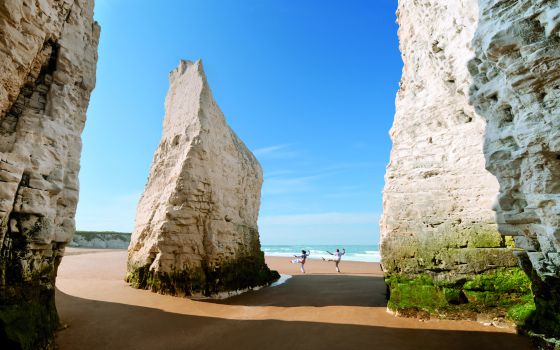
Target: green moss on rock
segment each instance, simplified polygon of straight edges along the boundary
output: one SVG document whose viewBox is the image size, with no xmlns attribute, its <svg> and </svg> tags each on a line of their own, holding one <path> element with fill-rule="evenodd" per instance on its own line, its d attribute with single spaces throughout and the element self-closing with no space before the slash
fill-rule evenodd
<svg viewBox="0 0 560 350">
<path fill-rule="evenodd" d="M 507 245 L 506 241 L 494 227 L 481 225 L 468 228 L 460 228 L 442 227 L 441 231 L 435 232 L 431 235 L 417 236 L 395 236 L 384 240 L 381 247 L 384 270 L 390 273 L 419 274 L 427 271 L 442 272 L 460 269 L 462 274 L 475 274 L 488 270 L 489 266 L 500 267 L 517 267 L 517 260 L 513 254 L 514 249 Z"/>
<path fill-rule="evenodd" d="M 536 309 L 534 299 L 532 294 L 528 294 L 520 298 L 520 303 L 512 305 L 508 310 L 507 318 L 513 320 L 517 324 L 524 325 L 530 317 L 534 314 Z"/>
<path fill-rule="evenodd" d="M 495 230 L 478 230 L 474 231 L 470 231 L 467 246 L 473 248 L 488 248 L 505 247 L 505 242 L 504 237 Z"/>
<path fill-rule="evenodd" d="M 497 231 L 495 225 L 485 224 L 455 225 L 444 223 L 432 232 L 415 235 L 396 235 L 385 239 L 382 245 L 382 260 L 390 293 L 388 307 L 405 315 L 420 314 L 428 314 L 443 318 L 469 319 L 476 318 L 476 314 L 483 314 L 487 317 L 507 318 L 520 324 L 531 314 L 532 300 L 530 281 L 520 268 L 514 252 L 519 251 Z"/>
<path fill-rule="evenodd" d="M 518 324 L 523 324 L 532 314 L 534 307 L 530 281 L 526 274 L 519 268 L 500 268 L 454 281 L 448 280 L 436 280 L 426 273 L 414 276 L 408 276 L 401 274 L 390 274 L 385 279 L 390 291 L 388 306 L 391 310 L 398 311 L 404 314 L 412 314 L 421 312 L 444 318 L 469 318 L 468 314 L 479 313 L 501 315 Z"/>
<path fill-rule="evenodd" d="M 59 321 L 54 301 L 54 293 L 42 293 L 41 298 L 22 303 L 0 306 L 0 343 L 8 349 L 25 349 L 23 350 L 47 349 L 52 346 L 52 336 L 57 328 Z"/>
<path fill-rule="evenodd" d="M 499 269 L 493 272 L 476 275 L 467 281 L 463 286 L 464 290 L 477 291 L 490 291 L 498 293 L 518 293 L 525 294 L 531 292 L 531 284 L 527 275 L 519 268 L 512 268 L 508 269 Z"/>
<path fill-rule="evenodd" d="M 444 308 L 448 303 L 446 298 L 446 294 L 444 290 L 435 286 L 432 280 L 426 275 L 421 275 L 415 278 L 408 279 L 403 276 L 396 275 L 385 279 L 390 288 L 390 298 L 388 304 L 390 309 L 397 310 L 410 310 L 419 308 L 420 304 L 422 310 L 432 313 L 439 309 Z M 450 295 L 449 290 L 447 290 L 447 295 Z"/>
<path fill-rule="evenodd" d="M 189 296 L 201 294 L 205 296 L 210 296 L 222 292 L 240 290 L 266 285 L 278 279 L 280 275 L 275 271 L 271 271 L 264 262 L 264 256 L 247 256 L 224 262 L 218 265 L 214 265 L 203 261 L 200 267 L 166 273 L 150 270 L 148 266 L 136 267 L 130 266 L 126 279 L 134 288 L 148 289 L 152 291 L 170 295 Z"/>
<path fill-rule="evenodd" d="M 56 309 L 54 295 L 54 289 L 56 273 L 60 260 L 60 256 L 57 251 L 57 246 L 53 245 L 53 255 L 44 255 L 29 248 L 28 238 L 23 234 L 7 232 L 0 254 L 0 343 L 2 348 L 29 349 L 46 349 L 52 347 L 54 331 L 57 329 L 59 320 Z"/>
<path fill-rule="evenodd" d="M 560 310 L 560 278 L 553 276 L 542 278 L 533 270 L 532 265 L 526 254 L 519 254 L 519 260 L 520 264 L 529 277 L 532 283 L 532 290 L 534 294 L 534 299 L 533 310 L 530 310 L 521 308 L 513 310 L 514 315 L 527 315 L 521 330 L 530 335 L 534 343 L 541 349 L 560 349 L 560 315 L 557 310 Z"/>
</svg>

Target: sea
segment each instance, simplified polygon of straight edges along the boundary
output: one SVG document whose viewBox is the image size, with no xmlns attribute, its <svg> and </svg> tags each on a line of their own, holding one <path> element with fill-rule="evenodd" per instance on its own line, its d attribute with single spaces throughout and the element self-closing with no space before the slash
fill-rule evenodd
<svg viewBox="0 0 560 350">
<path fill-rule="evenodd" d="M 379 262 L 380 258 L 379 245 L 348 245 L 344 246 L 328 245 L 262 245 L 261 248 L 266 256 L 271 256 L 292 257 L 295 255 L 300 255 L 302 249 L 310 252 L 309 259 L 319 259 L 333 257 L 327 253 L 327 251 L 334 252 L 338 247 L 341 251 L 344 247 L 346 250 L 346 254 L 342 256 L 342 260 L 366 262 Z"/>
</svg>

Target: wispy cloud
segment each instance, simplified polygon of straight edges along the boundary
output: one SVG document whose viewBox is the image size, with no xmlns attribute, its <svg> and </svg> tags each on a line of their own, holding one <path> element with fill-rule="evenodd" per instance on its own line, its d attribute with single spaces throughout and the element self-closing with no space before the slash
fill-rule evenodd
<svg viewBox="0 0 560 350">
<path fill-rule="evenodd" d="M 254 149 L 253 153 L 258 156 L 262 156 L 272 154 L 281 150 L 283 150 L 290 146 L 287 144 L 282 144 L 280 145 L 276 145 L 262 148 Z"/>
<path fill-rule="evenodd" d="M 326 178 L 335 179 L 342 174 L 347 174 L 352 170 L 368 171 L 373 168 L 380 166 L 380 163 L 368 162 L 356 162 L 352 163 L 344 163 L 334 164 L 324 167 L 320 167 L 312 168 L 307 165 L 301 165 L 307 169 L 296 170 L 294 169 L 290 170 L 288 169 L 265 172 L 265 179 L 263 187 L 263 195 L 273 195 L 280 194 L 308 192 L 321 186 L 320 181 L 324 183 Z M 362 187 L 346 188 L 342 188 L 337 191 L 332 191 L 332 186 L 330 186 L 331 190 L 327 193 L 333 194 L 333 197 L 350 197 L 359 193 L 370 192 L 364 191 Z"/>
<path fill-rule="evenodd" d="M 291 158 L 298 155 L 298 151 L 293 149 L 291 144 L 281 144 L 256 149 L 252 152 L 258 157 L 265 158 Z"/>
<path fill-rule="evenodd" d="M 312 189 L 313 185 L 313 181 L 321 177 L 317 175 L 312 176 L 292 177 L 282 178 L 284 177 L 276 177 L 268 179 L 264 182 L 263 189 L 262 191 L 263 195 L 271 195 L 291 193 L 297 192 L 299 193 L 308 191 Z"/>
<path fill-rule="evenodd" d="M 265 169 L 264 175 L 265 179 L 274 178 L 283 177 L 295 174 L 296 172 L 293 170 L 284 170 L 266 171 Z"/>
<path fill-rule="evenodd" d="M 266 225 L 310 225 L 308 224 L 316 225 L 329 224 L 333 225 L 338 224 L 377 224 L 379 221 L 379 213 L 365 212 L 346 213 L 338 212 L 326 212 L 324 213 L 303 214 L 291 215 L 284 215 L 264 216 L 260 219 L 259 224 Z"/>
<path fill-rule="evenodd" d="M 374 197 L 375 193 L 373 186 L 368 184 L 369 185 L 349 186 L 333 186 L 325 191 L 321 192 L 320 197 L 328 199 L 337 199 L 358 198 L 362 198 L 365 196 L 370 197 Z"/>
<path fill-rule="evenodd" d="M 358 150 L 366 149 L 369 145 L 370 143 L 362 141 L 356 141 L 352 143 L 351 142 L 351 147 L 355 149 L 360 149 Z"/>
<path fill-rule="evenodd" d="M 140 196 L 139 192 L 116 195 L 113 197 L 108 197 L 92 201 L 87 201 L 89 203 L 95 203 L 95 205 L 80 204 L 86 201 L 80 201 L 76 217 L 76 225 L 78 230 L 93 230 L 106 231 L 110 230 L 126 232 L 132 232 L 134 225 L 134 221 L 137 204 Z"/>
<path fill-rule="evenodd" d="M 359 169 L 371 169 L 379 167 L 385 167 L 386 165 L 385 163 L 377 162 L 349 162 L 351 163 L 345 162 L 347 163 L 340 163 L 321 168 L 319 171 L 327 173 L 335 174 L 343 171 Z"/>
</svg>

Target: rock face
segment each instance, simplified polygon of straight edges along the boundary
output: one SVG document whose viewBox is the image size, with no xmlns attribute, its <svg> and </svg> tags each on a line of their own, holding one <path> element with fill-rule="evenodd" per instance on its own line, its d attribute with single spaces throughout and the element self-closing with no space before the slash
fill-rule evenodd
<svg viewBox="0 0 560 350">
<path fill-rule="evenodd" d="M 404 313 L 421 311 L 446 317 L 471 317 L 472 310 L 491 316 L 506 314 L 510 306 L 515 304 L 529 293 L 529 282 L 517 265 L 512 249 L 497 230 L 492 205 L 498 191 L 498 182 L 485 168 L 483 149 L 485 122 L 469 104 L 468 97 L 471 79 L 467 66 L 473 55 L 471 44 L 478 18 L 476 0 L 399 0 L 398 15 L 400 47 L 404 63 L 403 74 L 396 100 L 396 114 L 390 134 L 393 144 L 390 161 L 386 172 L 381 225 L 381 245 L 382 261 L 390 291 L 389 308 Z M 511 287 L 498 286 L 495 282 L 484 284 L 480 281 L 495 281 L 503 279 L 519 280 L 518 285 Z M 508 305 L 504 309 L 497 305 Z"/>
<path fill-rule="evenodd" d="M 240 290 L 267 284 L 280 276 L 269 270 L 264 261 L 264 256 L 261 251 L 257 227 L 261 187 L 263 179 L 261 167 L 254 156 L 226 123 L 225 118 L 213 98 L 204 73 L 201 61 L 194 62 L 182 61 L 176 69 L 170 73 L 170 86 L 165 104 L 166 115 L 164 121 L 162 138 L 153 159 L 147 185 L 138 205 L 136 217 L 136 225 L 129 248 L 127 280 L 134 286 L 168 294 L 192 296 L 202 295 L 215 296 L 224 292 Z"/>
<path fill-rule="evenodd" d="M 531 276 L 537 309 L 527 322 L 527 327 L 539 333 L 560 338 L 560 102 L 560 3 L 556 1 L 498 1 L 480 0 L 480 20 L 473 43 L 476 50 L 476 57 L 469 63 L 474 82 L 471 91 L 472 102 L 479 114 L 486 118 L 487 130 L 484 150 L 487 169 L 496 176 L 500 184 L 500 192 L 497 207 L 499 230 L 505 235 L 513 236 L 517 246 L 526 250 L 518 255 L 521 264 Z"/>
<path fill-rule="evenodd" d="M 7 348 L 39 349 L 50 345 L 58 320 L 54 300 L 54 287 L 57 268 L 66 244 L 71 240 L 74 230 L 74 218 L 78 197 L 78 176 L 81 147 L 81 133 L 84 125 L 90 93 L 94 87 L 99 27 L 93 20 L 93 1 L 79 0 L 44 0 L 0 1 L 0 242 L 0 343 Z"/>
</svg>

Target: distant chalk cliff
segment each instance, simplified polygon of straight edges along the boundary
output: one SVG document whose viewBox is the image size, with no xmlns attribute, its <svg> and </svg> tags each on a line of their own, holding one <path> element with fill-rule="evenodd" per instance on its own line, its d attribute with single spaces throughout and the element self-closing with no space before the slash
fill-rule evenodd
<svg viewBox="0 0 560 350">
<path fill-rule="evenodd" d="M 92 231 L 76 231 L 72 241 L 67 245 L 71 247 L 88 248 L 115 249 L 127 249 L 130 243 L 131 233 L 104 231 L 100 232 Z"/>
</svg>

